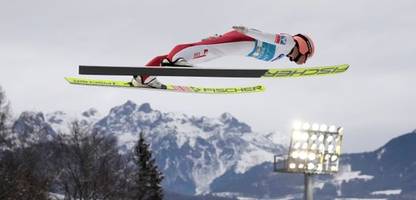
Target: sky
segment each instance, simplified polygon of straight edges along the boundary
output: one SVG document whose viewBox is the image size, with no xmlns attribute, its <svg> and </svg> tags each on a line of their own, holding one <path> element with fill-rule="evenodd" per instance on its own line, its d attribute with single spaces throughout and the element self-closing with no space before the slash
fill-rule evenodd
<svg viewBox="0 0 416 200">
<path fill-rule="evenodd" d="M 187 0 L 158 0 L 146 1 L 124 0 L 77 0 L 67 1 L 45 0 L 30 1 L 18 0 L 0 0 L 0 83 L 12 105 L 13 112 L 17 114 L 25 110 L 49 112 L 60 110 L 70 113 L 79 113 L 91 107 L 97 108 L 104 116 L 113 107 L 131 100 L 139 104 L 149 102 L 153 108 L 166 112 L 181 112 L 189 115 L 217 117 L 224 112 L 229 112 L 240 120 L 249 124 L 256 131 L 276 131 L 282 134 L 289 134 L 292 122 L 298 120 L 343 126 L 345 131 L 343 148 L 345 152 L 373 151 L 392 138 L 416 129 L 416 77 L 415 55 L 416 49 L 416 15 L 414 11 L 416 0 L 366 0 L 335 1 L 331 0 L 289 1 L 265 0 L 261 1 L 235 0 L 213 0 L 209 1 Z M 214 34 L 219 34 L 229 31 L 233 25 L 242 25 L 271 33 L 306 33 L 315 41 L 316 49 L 315 55 L 305 66 L 331 65 L 349 63 L 351 67 L 347 73 L 334 76 L 294 79 L 243 79 L 160 77 L 161 82 L 200 86 L 239 86 L 265 84 L 268 90 L 263 93 L 236 95 L 216 95 L 186 94 L 141 90 L 76 86 L 67 84 L 63 78 L 69 76 L 77 76 L 78 65 L 98 65 L 141 66 L 155 56 L 168 53 L 176 44 L 194 42 Z M 231 56 L 200 64 L 204 67 L 269 68 L 296 67 L 287 60 L 269 63 L 245 57 L 235 57 Z M 102 77 L 127 80 L 131 77 Z"/>
</svg>

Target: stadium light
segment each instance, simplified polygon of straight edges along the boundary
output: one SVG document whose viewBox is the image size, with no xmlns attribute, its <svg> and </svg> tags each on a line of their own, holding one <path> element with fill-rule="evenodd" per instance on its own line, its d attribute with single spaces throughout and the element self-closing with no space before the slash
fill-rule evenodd
<svg viewBox="0 0 416 200">
<path fill-rule="evenodd" d="M 289 155 L 286 164 L 287 164 L 286 168 L 288 172 L 314 174 L 332 174 L 338 171 L 340 152 L 343 134 L 343 130 L 342 127 L 330 126 L 323 124 L 316 124 L 304 123 L 297 121 L 293 124 L 292 135 L 289 150 Z"/>
<path fill-rule="evenodd" d="M 312 176 L 318 174 L 333 174 L 338 172 L 339 168 L 339 160 L 341 153 L 341 147 L 343 136 L 343 128 L 332 125 L 313 123 L 314 124 L 298 121 L 294 121 L 292 129 L 292 134 L 287 158 L 284 163 L 283 169 L 277 169 L 277 156 L 275 156 L 275 170 L 279 172 L 300 173 L 305 174 L 305 200 L 313 200 L 313 181 Z"/>
</svg>

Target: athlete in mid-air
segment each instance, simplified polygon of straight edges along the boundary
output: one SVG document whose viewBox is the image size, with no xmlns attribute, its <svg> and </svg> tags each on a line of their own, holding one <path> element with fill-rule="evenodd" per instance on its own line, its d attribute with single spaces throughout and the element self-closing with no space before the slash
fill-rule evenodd
<svg viewBox="0 0 416 200">
<path fill-rule="evenodd" d="M 174 47 L 169 54 L 155 57 L 145 65 L 150 67 L 163 66 L 184 66 L 191 67 L 195 64 L 215 59 L 223 56 L 232 55 L 237 55 L 253 57 L 260 60 L 267 61 L 274 61 L 286 56 L 292 61 L 298 64 L 304 64 L 314 53 L 314 45 L 311 39 L 305 35 L 299 34 L 293 36 L 285 33 L 276 34 L 264 33 L 258 30 L 249 28 L 242 26 L 234 26 L 233 30 L 222 35 L 218 35 L 207 38 L 199 42 L 186 44 L 181 44 Z M 141 87 L 166 88 L 166 86 L 158 81 L 155 76 L 151 76 L 135 75 L 131 83 L 134 86 Z"/>
</svg>

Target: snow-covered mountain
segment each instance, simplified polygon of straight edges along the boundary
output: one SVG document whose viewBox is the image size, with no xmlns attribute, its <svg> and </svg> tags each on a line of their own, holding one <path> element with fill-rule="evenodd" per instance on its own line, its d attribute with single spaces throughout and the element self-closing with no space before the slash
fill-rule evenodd
<svg viewBox="0 0 416 200">
<path fill-rule="evenodd" d="M 393 139 L 377 150 L 370 152 L 350 154 L 344 154 L 341 158 L 341 165 L 340 172 L 333 176 L 315 176 L 315 197 L 318 199 L 325 199 L 332 200 L 336 198 L 342 199 L 346 198 L 357 199 L 391 199 L 412 200 L 416 199 L 416 157 L 413 152 L 416 152 L 416 130 Z M 218 178 L 211 185 L 211 192 L 223 195 L 252 197 L 257 199 L 266 198 L 301 199 L 303 190 L 303 176 L 298 174 L 290 174 L 274 173 L 272 163 L 263 163 L 252 168 L 243 174 L 236 174 L 229 172 Z"/>
<path fill-rule="evenodd" d="M 34 143 L 41 141 L 48 141 L 52 139 L 56 134 L 56 133 L 53 129 L 50 124 L 46 122 L 44 114 L 40 112 L 24 112 L 20 114 L 20 115 L 14 123 L 12 127 L 13 137 L 17 137 L 22 144 L 21 145 L 29 144 Z"/>
<path fill-rule="evenodd" d="M 98 120 L 102 118 L 101 114 L 95 108 L 91 108 L 79 114 L 68 114 L 64 112 L 60 111 L 53 112 L 51 113 L 47 113 L 44 118 L 46 118 L 44 120 L 52 127 L 55 132 L 60 133 L 68 133 L 69 131 L 69 127 L 68 125 L 75 120 L 78 120 L 81 124 L 82 125 L 89 126 L 93 126 Z"/>
<path fill-rule="evenodd" d="M 166 113 L 152 109 L 148 103 L 138 105 L 133 102 L 129 101 L 124 104 L 113 108 L 107 115 L 100 115 L 94 108 L 75 116 L 71 116 L 62 112 L 49 113 L 45 115 L 41 113 L 27 112 L 22 113 L 15 123 L 13 127 L 17 137 L 28 136 L 30 142 L 48 139 L 58 133 L 68 131 L 68 124 L 75 119 L 79 119 L 84 125 L 88 125 L 104 134 L 111 134 L 117 136 L 119 140 L 120 150 L 125 153 L 131 149 L 138 138 L 139 133 L 143 132 L 151 146 L 159 168 L 163 171 L 165 178 L 163 183 L 165 189 L 181 194 L 201 194 L 208 193 L 224 197 L 245 197 L 257 199 L 301 199 L 303 191 L 303 176 L 298 174 L 285 174 L 273 172 L 272 155 L 285 154 L 288 139 L 277 133 L 257 133 L 248 125 L 238 120 L 229 113 L 224 113 L 216 118 L 212 118 L 201 116 L 191 116 L 181 113 Z M 416 199 L 416 156 L 412 153 L 416 151 L 416 130 L 390 141 L 385 145 L 372 152 L 342 155 L 340 172 L 334 176 L 315 176 L 315 195 L 317 199 L 351 198 Z"/>
<path fill-rule="evenodd" d="M 350 174 L 348 181 L 338 181 L 338 187 L 337 194 L 346 195 L 380 197 L 387 197 L 390 199 L 416 199 L 416 158 L 415 154 L 416 150 L 416 131 L 405 134 L 391 140 L 383 146 L 376 150 L 371 152 L 351 154 L 346 154 L 342 159 L 343 166 L 348 166 L 349 170 L 358 174 Z M 342 173 L 335 177 L 343 176 Z M 352 179 L 351 180 L 351 176 L 356 178 Z"/>
<path fill-rule="evenodd" d="M 69 133 L 69 124 L 75 120 L 78 120 L 82 125 L 87 126 L 92 126 L 95 122 L 99 120 L 100 116 L 96 109 L 92 108 L 88 110 L 77 115 L 70 115 L 60 111 L 45 114 L 41 112 L 36 112 L 30 111 L 22 112 L 14 121 L 12 128 L 12 134 L 8 137 L 13 138 L 19 138 L 19 140 L 11 140 L 15 142 L 17 141 L 21 143 L 20 145 L 26 145 L 39 142 L 43 142 L 52 140 L 58 133 Z"/>
<path fill-rule="evenodd" d="M 103 134 L 111 134 L 117 136 L 121 151 L 126 153 L 131 150 L 138 138 L 140 132 L 144 132 L 150 145 L 159 167 L 163 172 L 165 177 L 163 184 L 166 189 L 184 194 L 202 194 L 210 192 L 210 185 L 217 178 L 231 171 L 237 174 L 242 174 L 251 168 L 264 162 L 273 160 L 273 154 L 283 154 L 286 148 L 280 144 L 289 142 L 277 133 L 258 133 L 253 131 L 250 126 L 240 121 L 229 113 L 223 113 L 217 118 L 210 118 L 202 116 L 191 116 L 181 113 L 166 113 L 152 109 L 149 103 L 138 105 L 131 101 L 113 108 L 108 114 L 102 117 L 95 109 L 88 110 L 79 115 L 72 116 L 60 111 L 46 114 L 29 112 L 23 113 L 15 123 L 15 129 L 18 135 L 35 130 L 46 130 L 41 136 L 53 137 L 56 133 L 69 133 L 68 125 L 77 118 L 83 125 L 88 125 Z M 43 141 L 48 139 L 37 136 L 31 140 Z"/>
<path fill-rule="evenodd" d="M 112 134 L 117 136 L 126 149 L 130 149 L 134 144 L 140 132 L 144 132 L 150 143 L 159 167 L 164 172 L 165 178 L 164 186 L 173 191 L 188 194 L 198 194 L 210 192 L 210 184 L 218 177 L 231 170 L 239 174 L 244 173 L 252 167 L 273 159 L 273 155 L 283 153 L 285 149 L 282 145 L 274 143 L 270 134 L 264 134 L 253 132 L 250 126 L 238 120 L 229 113 L 224 113 L 217 118 L 200 117 L 177 113 L 165 113 L 151 108 L 149 104 L 138 105 L 128 100 L 125 104 L 113 108 L 108 115 L 96 123 L 95 128 L 107 134 Z"/>
</svg>

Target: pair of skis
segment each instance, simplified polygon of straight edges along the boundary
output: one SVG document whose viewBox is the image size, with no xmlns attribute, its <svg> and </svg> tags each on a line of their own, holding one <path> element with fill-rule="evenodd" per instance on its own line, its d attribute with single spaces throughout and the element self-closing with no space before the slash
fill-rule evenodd
<svg viewBox="0 0 416 200">
<path fill-rule="evenodd" d="M 250 78 L 289 78 L 306 77 L 328 75 L 342 73 L 348 70 L 349 66 L 348 64 L 344 64 L 340 65 L 322 66 L 305 68 L 267 69 L 229 69 L 219 68 L 215 69 L 207 68 L 195 68 L 173 67 L 128 67 L 106 66 L 79 66 L 79 74 L 84 75 L 116 75 L 127 76 L 140 75 L 163 76 L 208 77 Z M 179 92 L 194 93 L 227 94 L 259 92 L 265 91 L 265 87 L 263 85 L 259 85 L 244 87 L 234 87 L 216 88 L 206 87 L 184 86 L 168 84 L 166 89 L 160 89 L 145 87 L 138 87 L 156 90 L 163 90 Z M 84 78 L 67 77 L 66 80 L 72 84 L 96 86 L 106 86 L 121 87 L 136 88 L 126 81 L 88 79 Z"/>
</svg>

